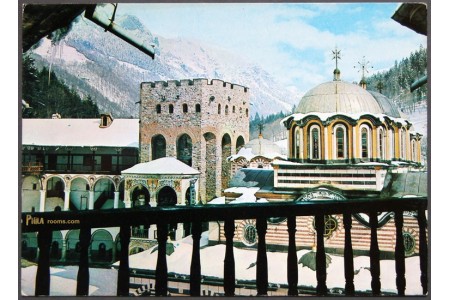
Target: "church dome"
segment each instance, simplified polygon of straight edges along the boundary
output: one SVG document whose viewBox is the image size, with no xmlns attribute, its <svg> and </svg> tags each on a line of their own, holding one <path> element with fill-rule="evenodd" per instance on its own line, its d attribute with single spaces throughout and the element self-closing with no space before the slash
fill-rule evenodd
<svg viewBox="0 0 450 300">
<path fill-rule="evenodd" d="M 251 153 L 256 156 L 262 156 L 267 157 L 281 155 L 281 150 L 279 146 L 273 142 L 263 138 L 260 135 L 258 138 L 251 140 L 246 144 L 245 144 L 244 148 L 251 149 Z"/>
<path fill-rule="evenodd" d="M 374 92 L 370 92 L 357 85 L 343 81 L 336 80 L 334 81 L 326 82 L 319 85 L 310 90 L 303 96 L 298 105 L 296 112 L 305 114 L 313 112 L 322 113 L 333 113 L 356 114 L 364 113 L 379 114 L 384 114 L 393 117 L 400 117 L 400 113 L 393 103 L 386 97 L 381 94 Z"/>
</svg>

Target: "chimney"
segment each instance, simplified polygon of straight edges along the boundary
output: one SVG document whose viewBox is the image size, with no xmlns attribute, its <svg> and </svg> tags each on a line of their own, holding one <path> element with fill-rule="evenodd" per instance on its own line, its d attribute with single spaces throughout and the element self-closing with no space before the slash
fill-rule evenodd
<svg viewBox="0 0 450 300">
<path fill-rule="evenodd" d="M 110 113 L 104 113 L 106 114 L 101 114 L 100 119 L 100 128 L 107 128 L 112 124 L 113 120 L 112 114 Z"/>
</svg>

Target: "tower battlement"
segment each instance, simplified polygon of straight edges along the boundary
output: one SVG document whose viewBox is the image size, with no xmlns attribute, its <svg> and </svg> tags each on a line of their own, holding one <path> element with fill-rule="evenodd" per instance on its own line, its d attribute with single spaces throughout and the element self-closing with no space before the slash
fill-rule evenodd
<svg viewBox="0 0 450 300">
<path fill-rule="evenodd" d="M 145 86 L 149 86 L 149 87 L 158 89 L 171 88 L 185 86 L 204 86 L 209 85 L 231 89 L 235 90 L 242 91 L 247 94 L 249 88 L 241 85 L 228 82 L 218 79 L 211 79 L 211 80 L 204 78 L 195 78 L 191 79 L 173 80 L 163 81 L 145 82 L 141 83 L 141 89 Z"/>
</svg>

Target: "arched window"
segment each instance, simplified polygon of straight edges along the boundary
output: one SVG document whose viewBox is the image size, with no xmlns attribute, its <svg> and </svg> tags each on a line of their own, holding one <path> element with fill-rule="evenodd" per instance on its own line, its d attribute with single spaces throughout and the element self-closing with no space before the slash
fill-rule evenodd
<svg viewBox="0 0 450 300">
<path fill-rule="evenodd" d="M 402 129 L 400 129 L 400 158 L 404 159 L 408 158 L 406 156 L 406 130 Z"/>
<path fill-rule="evenodd" d="M 248 117 L 248 109 L 246 109 L 246 117 Z"/>
<path fill-rule="evenodd" d="M 159 104 L 156 105 L 156 110 L 157 114 L 160 114 L 161 112 L 161 105 Z"/>
<path fill-rule="evenodd" d="M 368 126 L 364 124 L 365 125 L 361 125 L 360 130 L 360 136 L 361 154 L 361 158 L 365 159 L 370 158 L 371 154 L 370 151 L 371 143 L 370 134 L 370 130 Z"/>
<path fill-rule="evenodd" d="M 196 113 L 200 113 L 201 112 L 201 108 L 200 104 L 197 104 L 196 103 L 195 108 Z"/>
<path fill-rule="evenodd" d="M 169 112 L 171 115 L 174 111 L 174 107 L 171 103 L 169 106 Z"/>
<path fill-rule="evenodd" d="M 334 139 L 334 144 L 333 151 L 334 155 L 333 156 L 334 159 L 345 159 L 348 157 L 347 144 L 347 131 L 345 126 L 341 124 L 339 124 L 334 127 L 333 137 Z"/>
<path fill-rule="evenodd" d="M 378 156 L 381 160 L 385 160 L 386 158 L 386 154 L 385 137 L 385 133 L 383 128 L 379 128 L 378 131 Z"/>
<path fill-rule="evenodd" d="M 225 115 L 228 115 L 228 105 L 226 105 L 225 108 Z"/>
<path fill-rule="evenodd" d="M 417 147 L 416 140 L 412 140 L 411 147 L 411 160 L 413 161 L 417 161 Z"/>
<path fill-rule="evenodd" d="M 188 105 L 186 104 L 184 104 L 182 105 L 183 109 L 183 113 L 187 113 L 188 111 Z"/>
<path fill-rule="evenodd" d="M 320 159 L 321 155 L 320 146 L 321 148 L 320 137 L 320 128 L 318 125 L 314 125 L 310 127 L 309 138 L 309 158 L 312 159 Z"/>
<path fill-rule="evenodd" d="M 221 104 L 218 104 L 218 114 L 221 114 Z"/>
<path fill-rule="evenodd" d="M 296 127 L 295 132 L 295 154 L 294 154 L 297 159 L 301 158 L 301 154 L 300 156 L 301 150 L 301 143 L 302 145 L 300 130 L 302 130 L 298 127 Z"/>
<path fill-rule="evenodd" d="M 233 106 L 232 111 L 232 113 L 235 113 L 235 106 Z"/>
</svg>

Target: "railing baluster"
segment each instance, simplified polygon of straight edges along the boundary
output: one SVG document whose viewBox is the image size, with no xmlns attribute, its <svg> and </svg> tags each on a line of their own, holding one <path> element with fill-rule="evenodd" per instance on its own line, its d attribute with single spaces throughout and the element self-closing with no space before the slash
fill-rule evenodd
<svg viewBox="0 0 450 300">
<path fill-rule="evenodd" d="M 352 223 L 352 218 L 350 213 L 344 213 L 343 217 L 345 232 L 345 236 L 344 259 L 344 269 L 346 282 L 345 285 L 345 294 L 352 297 L 355 293 L 354 278 L 354 264 L 353 253 L 351 233 Z"/>
<path fill-rule="evenodd" d="M 201 227 L 201 222 L 192 222 L 192 235 L 193 243 L 192 254 L 190 274 L 190 296 L 200 296 L 201 286 L 201 272 L 200 253 L 200 249 Z"/>
<path fill-rule="evenodd" d="M 317 239 L 316 265 L 316 276 L 318 284 L 317 283 L 316 291 L 317 295 L 327 295 L 326 276 L 326 257 L 324 245 L 324 215 L 320 214 L 315 216 L 315 223 Z"/>
<path fill-rule="evenodd" d="M 168 231 L 168 224 L 164 223 L 158 223 L 157 226 L 157 230 L 158 252 L 156 270 L 155 275 L 156 273 L 155 292 L 156 296 L 167 296 L 168 288 L 168 274 L 166 254 L 167 241 Z"/>
<path fill-rule="evenodd" d="M 395 211 L 395 219 L 396 235 L 395 258 L 396 280 L 397 289 L 398 291 L 398 295 L 403 296 L 405 295 L 406 282 L 405 273 L 405 251 L 403 235 L 403 211 Z"/>
<path fill-rule="evenodd" d="M 420 208 L 418 211 L 419 238 L 420 263 L 421 275 L 421 283 L 423 291 L 423 295 L 426 295 L 428 292 L 428 249 L 427 238 L 426 234 L 427 222 L 424 208 Z"/>
<path fill-rule="evenodd" d="M 369 214 L 369 221 L 371 229 L 371 233 L 370 256 L 370 268 L 372 280 L 371 282 L 372 292 L 373 296 L 377 296 L 381 294 L 380 270 L 380 253 L 378 243 L 377 234 L 378 220 L 376 211 Z"/>
<path fill-rule="evenodd" d="M 298 296 L 298 265 L 296 247 L 295 233 L 296 233 L 296 216 L 290 216 L 287 221 L 288 229 L 289 241 L 287 263 L 287 269 L 288 287 L 289 285 L 288 292 L 288 296 Z"/>
<path fill-rule="evenodd" d="M 256 225 L 258 237 L 257 265 L 256 266 L 256 275 L 257 295 L 267 295 L 268 281 L 268 273 L 266 245 L 266 241 L 265 237 L 267 230 L 267 220 L 264 218 L 258 218 L 256 221 Z"/>
<path fill-rule="evenodd" d="M 77 281 L 76 296 L 88 296 L 89 294 L 89 248 L 91 237 L 91 228 L 80 228 L 79 234 L 80 250 L 80 254 L 79 267 L 77 277 Z"/>
<path fill-rule="evenodd" d="M 35 290 L 35 296 L 48 296 L 50 293 L 50 262 L 49 264 L 50 256 L 50 246 L 52 238 L 52 231 L 46 230 L 40 230 L 38 233 L 38 240 L 39 254 L 37 271 L 36 275 Z"/>
<path fill-rule="evenodd" d="M 117 291 L 117 296 L 129 296 L 129 256 L 128 252 L 130 240 L 131 233 L 130 226 L 121 226 L 119 234 L 120 240 L 120 263 L 118 272 Z"/>
<path fill-rule="evenodd" d="M 224 290 L 225 296 L 235 296 L 235 265 L 233 249 L 233 241 L 235 226 L 233 218 L 225 220 L 224 228 L 226 240 L 226 249 L 224 263 Z"/>
</svg>

